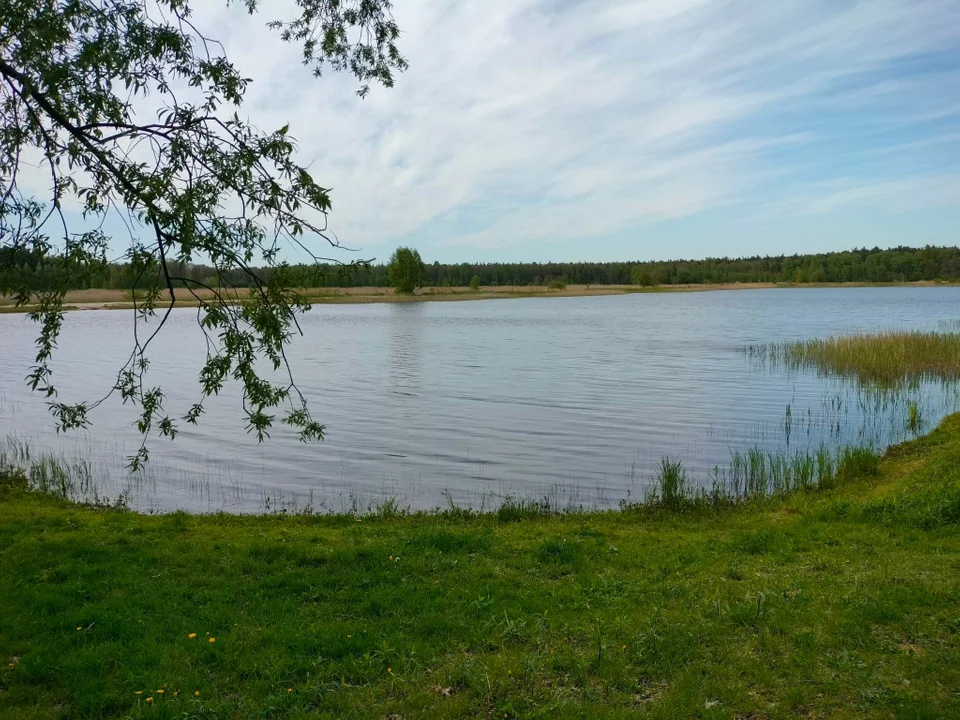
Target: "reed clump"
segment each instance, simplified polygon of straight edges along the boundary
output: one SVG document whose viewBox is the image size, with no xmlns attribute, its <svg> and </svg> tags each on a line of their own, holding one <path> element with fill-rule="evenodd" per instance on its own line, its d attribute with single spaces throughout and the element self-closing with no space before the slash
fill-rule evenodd
<svg viewBox="0 0 960 720">
<path fill-rule="evenodd" d="M 822 372 L 855 378 L 863 382 L 891 386 L 925 380 L 960 381 L 960 332 L 891 331 L 877 334 L 864 334 L 771 344 L 763 347 L 760 352 L 773 362 L 780 362 L 793 367 L 813 367 Z"/>
</svg>

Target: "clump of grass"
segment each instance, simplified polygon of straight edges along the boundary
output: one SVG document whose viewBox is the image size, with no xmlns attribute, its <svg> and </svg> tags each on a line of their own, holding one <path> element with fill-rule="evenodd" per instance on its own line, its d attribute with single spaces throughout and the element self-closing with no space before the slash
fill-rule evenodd
<svg viewBox="0 0 960 720">
<path fill-rule="evenodd" d="M 725 470 L 715 466 L 713 473 L 713 490 L 699 499 L 717 505 L 775 496 L 781 496 L 800 491 L 834 489 L 839 482 L 877 474 L 879 457 L 870 447 L 847 446 L 833 451 L 824 445 L 813 451 L 798 451 L 793 454 L 769 452 L 756 448 L 732 454 L 730 464 Z"/>
<path fill-rule="evenodd" d="M 550 504 L 546 499 L 539 501 L 527 498 L 517 498 L 507 495 L 496 512 L 496 517 L 501 522 L 516 522 L 550 515 L 555 513 Z"/>
<path fill-rule="evenodd" d="M 547 286 L 549 290 L 562 290 L 566 288 L 566 283 L 561 280 L 551 280 Z"/>
<path fill-rule="evenodd" d="M 908 427 L 912 433 L 917 434 L 922 426 L 922 415 L 918 403 L 915 401 L 911 401 L 908 405 Z"/>
<path fill-rule="evenodd" d="M 841 451 L 837 465 L 836 478 L 841 481 L 850 479 L 877 476 L 879 467 L 879 456 L 869 448 L 859 447 L 847 447 Z"/>
<path fill-rule="evenodd" d="M 960 332 L 947 332 L 892 331 L 876 334 L 865 334 L 773 344 L 745 349 L 751 355 L 761 355 L 774 362 L 780 362 L 792 367 L 813 367 L 822 372 L 855 378 L 863 382 L 888 386 L 933 379 L 948 381 L 960 380 Z"/>
<path fill-rule="evenodd" d="M 686 503 L 690 498 L 689 482 L 685 471 L 680 461 L 671 461 L 668 457 L 663 457 L 655 482 L 656 488 L 656 503 L 670 507 L 678 507 Z"/>
</svg>

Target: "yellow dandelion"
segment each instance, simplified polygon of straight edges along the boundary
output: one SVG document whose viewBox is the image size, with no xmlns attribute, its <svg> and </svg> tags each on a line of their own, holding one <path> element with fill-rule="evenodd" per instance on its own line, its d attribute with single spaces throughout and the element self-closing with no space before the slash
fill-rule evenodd
<svg viewBox="0 0 960 720">
<path fill-rule="evenodd" d="M 212 637 L 210 638 L 209 639 L 209 643 L 214 643 L 216 640 L 216 638 Z"/>
<path fill-rule="evenodd" d="M 190 633 L 188 636 L 189 639 L 195 639 L 197 636 L 197 634 L 195 633 Z"/>
<path fill-rule="evenodd" d="M 82 626 L 78 626 L 76 629 L 77 631 L 81 631 L 82 630 Z"/>
<path fill-rule="evenodd" d="M 149 697 L 144 700 L 148 703 L 153 703 L 154 699 L 153 697 Z"/>
<path fill-rule="evenodd" d="M 137 690 L 139 691 L 135 691 L 135 695 L 139 695 L 138 696 L 143 694 L 143 691 L 141 690 Z"/>
<path fill-rule="evenodd" d="M 392 560 L 394 559 L 392 555 L 390 555 L 389 558 L 390 561 L 394 561 Z"/>
<path fill-rule="evenodd" d="M 194 694 L 195 697 L 197 697 L 201 694 L 200 693 L 199 691 L 195 691 Z"/>
<path fill-rule="evenodd" d="M 627 647 L 628 646 L 624 645 L 622 647 L 623 650 L 627 649 Z"/>
<path fill-rule="evenodd" d="M 177 695 L 178 697 L 179 691 L 174 691 L 173 694 L 176 698 Z"/>
<path fill-rule="evenodd" d="M 287 692 L 292 694 L 293 690 L 292 688 L 288 688 Z"/>
<path fill-rule="evenodd" d="M 392 668 L 388 668 L 387 671 L 388 673 L 392 673 Z"/>
<path fill-rule="evenodd" d="M 159 694 L 164 694 L 165 690 L 161 688 L 156 691 Z"/>
</svg>

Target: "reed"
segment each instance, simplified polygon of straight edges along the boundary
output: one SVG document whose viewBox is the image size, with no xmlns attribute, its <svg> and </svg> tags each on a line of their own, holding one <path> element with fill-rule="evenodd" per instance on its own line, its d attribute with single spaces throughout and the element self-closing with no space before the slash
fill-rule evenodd
<svg viewBox="0 0 960 720">
<path fill-rule="evenodd" d="M 927 380 L 960 381 L 960 332 L 891 331 L 877 334 L 860 334 L 749 347 L 744 349 L 749 355 L 764 357 L 774 363 L 781 363 L 794 368 L 814 368 L 822 373 L 855 378 L 862 382 L 884 386 L 898 386 L 906 383 Z"/>
</svg>

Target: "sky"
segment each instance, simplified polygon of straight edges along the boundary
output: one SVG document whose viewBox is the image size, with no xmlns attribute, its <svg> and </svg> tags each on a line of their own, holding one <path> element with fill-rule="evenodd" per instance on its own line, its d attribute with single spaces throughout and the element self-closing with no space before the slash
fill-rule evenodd
<svg viewBox="0 0 960 720">
<path fill-rule="evenodd" d="M 242 111 L 263 130 L 287 125 L 316 181 L 332 190 L 330 225 L 343 244 L 382 261 L 399 245 L 415 246 L 427 262 L 610 261 L 815 252 L 877 246 L 957 245 L 960 226 L 960 0 L 485 0 L 396 0 L 394 10 L 409 68 L 391 89 L 376 87 L 361 100 L 353 77 L 328 75 L 316 79 L 299 62 L 299 47 L 284 44 L 264 23 L 291 14 L 288 0 L 262 0 L 259 14 L 248 16 L 241 4 L 194 0 L 196 25 L 222 42 L 228 56 L 252 82 Z"/>
</svg>

